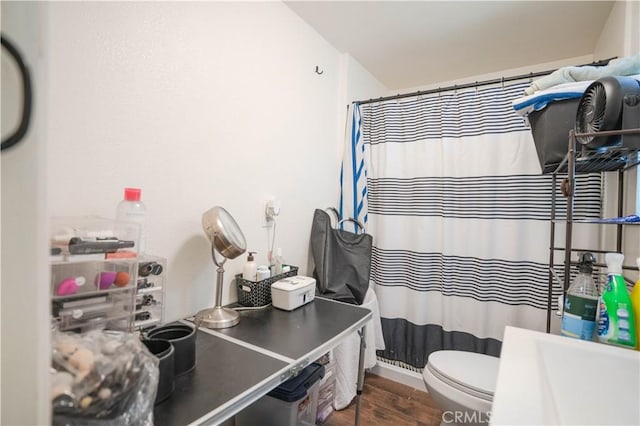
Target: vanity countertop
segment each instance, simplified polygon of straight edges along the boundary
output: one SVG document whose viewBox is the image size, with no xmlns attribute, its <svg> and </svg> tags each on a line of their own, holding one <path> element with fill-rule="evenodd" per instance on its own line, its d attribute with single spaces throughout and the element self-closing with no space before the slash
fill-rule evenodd
<svg viewBox="0 0 640 426">
<path fill-rule="evenodd" d="M 583 425 L 624 424 L 640 424 L 640 352 L 633 350 L 512 327 L 507 327 L 505 331 L 498 376 L 491 414 L 491 425 L 537 424 L 542 425 L 579 424 Z"/>
</svg>

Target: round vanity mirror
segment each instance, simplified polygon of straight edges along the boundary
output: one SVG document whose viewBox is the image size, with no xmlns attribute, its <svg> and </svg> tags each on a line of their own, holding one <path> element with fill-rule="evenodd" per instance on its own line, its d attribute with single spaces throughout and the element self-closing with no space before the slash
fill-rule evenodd
<svg viewBox="0 0 640 426">
<path fill-rule="evenodd" d="M 217 282 L 215 307 L 199 311 L 195 319 L 196 325 L 214 329 L 231 327 L 239 323 L 239 314 L 233 309 L 221 307 L 224 268 L 223 265 L 227 259 L 234 259 L 246 251 L 246 240 L 239 226 L 230 214 L 223 207 L 215 206 L 204 213 L 202 217 L 202 226 L 211 243 L 211 251 L 213 260 L 217 267 Z M 216 251 L 225 258 L 219 262 L 216 258 Z"/>
<path fill-rule="evenodd" d="M 215 206 L 203 214 L 202 221 L 203 228 L 210 241 L 214 244 L 215 249 L 225 258 L 230 259 L 234 259 L 246 251 L 246 240 L 240 228 L 228 211 L 219 206 Z"/>
</svg>

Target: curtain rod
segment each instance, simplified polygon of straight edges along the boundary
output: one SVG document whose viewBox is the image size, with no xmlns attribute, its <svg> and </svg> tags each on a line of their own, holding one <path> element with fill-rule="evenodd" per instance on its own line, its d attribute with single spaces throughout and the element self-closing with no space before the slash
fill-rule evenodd
<svg viewBox="0 0 640 426">
<path fill-rule="evenodd" d="M 458 85 L 454 85 L 441 88 L 432 89 L 401 94 L 390 96 L 358 101 L 353 101 L 354 104 L 365 104 L 416 96 L 437 93 L 454 90 L 463 89 L 495 84 L 530 78 L 533 78 L 548 75 L 555 71 L 555 69 L 545 71 L 500 78 Z M 579 66 L 604 66 L 617 57 L 613 57 L 606 59 L 592 62 L 588 64 L 578 65 Z"/>
</svg>

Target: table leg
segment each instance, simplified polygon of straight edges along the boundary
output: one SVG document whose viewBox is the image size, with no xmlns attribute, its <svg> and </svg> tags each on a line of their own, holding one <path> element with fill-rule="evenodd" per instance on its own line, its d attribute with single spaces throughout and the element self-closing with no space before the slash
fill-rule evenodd
<svg viewBox="0 0 640 426">
<path fill-rule="evenodd" d="M 362 392 L 363 388 L 364 376 L 364 360 L 366 344 L 365 339 L 365 335 L 366 323 L 358 332 L 360 337 L 359 358 L 358 368 L 357 385 L 356 400 L 355 421 L 355 425 L 358 426 L 359 425 L 360 403 L 360 399 Z"/>
</svg>

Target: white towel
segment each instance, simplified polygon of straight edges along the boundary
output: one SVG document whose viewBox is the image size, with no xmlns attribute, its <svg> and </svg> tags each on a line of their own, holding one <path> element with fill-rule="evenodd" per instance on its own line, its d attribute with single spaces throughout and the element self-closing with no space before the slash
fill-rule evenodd
<svg viewBox="0 0 640 426">
<path fill-rule="evenodd" d="M 357 387 L 357 378 L 359 358 L 360 339 L 356 331 L 346 339 L 331 352 L 336 363 L 336 382 L 334 400 L 334 409 L 339 410 L 346 408 L 356 395 Z M 364 368 L 366 369 L 374 367 L 376 363 L 376 350 L 384 350 L 385 346 L 383 336 L 377 298 L 371 283 L 361 306 L 372 311 L 372 320 L 366 325 L 365 334 L 365 347 Z"/>
<path fill-rule="evenodd" d="M 640 52 L 634 55 L 618 59 L 611 60 L 607 66 L 585 66 L 577 67 L 573 66 L 567 67 L 563 67 L 546 76 L 534 81 L 525 91 L 528 96 L 538 91 L 561 84 L 570 82 L 596 80 L 601 77 L 617 75 L 622 76 L 628 76 L 640 73 Z"/>
</svg>

